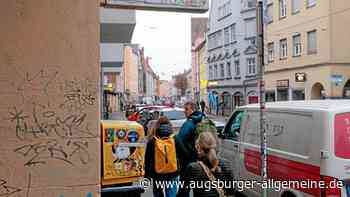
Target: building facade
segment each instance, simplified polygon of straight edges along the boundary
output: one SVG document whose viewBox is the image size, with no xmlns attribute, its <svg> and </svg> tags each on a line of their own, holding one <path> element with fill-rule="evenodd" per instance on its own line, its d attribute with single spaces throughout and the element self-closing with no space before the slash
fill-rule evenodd
<svg viewBox="0 0 350 197">
<path fill-rule="evenodd" d="M 204 100 L 206 104 L 210 103 L 208 101 L 208 90 L 207 92 L 208 84 L 207 65 L 207 56 L 208 58 L 207 51 L 207 44 L 206 40 L 204 40 L 200 43 L 199 43 L 196 49 L 198 51 L 199 69 L 199 84 L 200 92 L 199 96 L 200 100 Z"/>
<path fill-rule="evenodd" d="M 192 85 L 193 97 L 195 101 L 199 101 L 201 99 L 200 96 L 200 63 L 198 47 L 201 43 L 205 40 L 208 27 L 208 18 L 191 18 L 191 45 L 192 51 L 191 49 L 192 59 L 191 65 L 192 71 Z"/>
<path fill-rule="evenodd" d="M 140 60 L 139 46 L 136 44 L 131 44 L 124 47 L 124 62 L 123 66 L 125 79 L 124 78 L 125 87 L 125 91 L 128 92 L 128 96 L 127 101 L 133 103 L 137 103 L 139 98 L 139 78 L 142 76 L 139 76 L 139 68 L 141 63 Z"/>
<path fill-rule="evenodd" d="M 256 34 L 256 0 L 244 0 L 240 1 L 230 0 L 225 0 L 221 1 L 212 1 L 209 19 L 208 43 L 208 56 L 207 60 L 208 64 L 207 68 L 209 81 L 208 84 L 209 99 L 210 107 L 216 109 L 226 109 L 227 113 L 232 111 L 234 107 L 248 103 L 256 103 L 258 99 L 257 83 L 256 78 L 257 69 L 256 65 L 257 61 Z"/>
<path fill-rule="evenodd" d="M 350 96 L 350 45 L 345 42 L 350 34 L 350 29 L 343 26 L 350 23 L 350 18 L 350 2 L 346 0 L 329 1 L 313 0 L 301 1 L 303 0 L 270 0 L 267 7 L 268 13 L 268 22 L 266 30 L 266 34 L 268 42 L 266 43 L 267 55 L 267 62 L 265 69 L 266 101 L 302 100 L 307 99 L 345 98 Z"/>
<path fill-rule="evenodd" d="M 136 23 L 136 14 L 135 10 L 128 10 L 104 8 L 100 7 L 100 53 L 101 75 L 101 95 L 103 95 L 101 101 L 101 116 L 108 119 L 108 113 L 122 110 L 126 103 L 126 99 L 125 98 L 127 94 L 124 81 L 125 79 L 123 66 L 124 62 L 124 50 L 125 44 L 130 43 Z"/>
</svg>

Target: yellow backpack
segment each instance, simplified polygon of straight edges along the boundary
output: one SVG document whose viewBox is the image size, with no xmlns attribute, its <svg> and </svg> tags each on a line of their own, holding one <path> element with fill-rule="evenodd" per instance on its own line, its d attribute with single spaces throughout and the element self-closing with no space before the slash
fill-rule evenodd
<svg viewBox="0 0 350 197">
<path fill-rule="evenodd" d="M 155 139 L 155 169 L 156 173 L 161 174 L 165 174 L 177 172 L 178 168 L 176 152 L 175 141 L 174 135 L 172 135 L 166 138 L 162 138 L 154 137 Z"/>
</svg>

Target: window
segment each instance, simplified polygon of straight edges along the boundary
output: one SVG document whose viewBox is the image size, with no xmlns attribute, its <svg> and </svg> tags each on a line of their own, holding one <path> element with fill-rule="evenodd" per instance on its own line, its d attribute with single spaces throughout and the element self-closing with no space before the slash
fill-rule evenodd
<svg viewBox="0 0 350 197">
<path fill-rule="evenodd" d="M 223 78 L 225 77 L 224 66 L 224 64 L 220 64 L 220 77 Z"/>
<path fill-rule="evenodd" d="M 300 34 L 293 36 L 293 55 L 294 57 L 299 56 L 301 56 L 301 49 L 302 51 L 301 44 L 301 38 Z"/>
<path fill-rule="evenodd" d="M 316 30 L 312 31 L 311 31 L 307 33 L 308 45 L 308 54 L 313 54 L 317 53 L 317 37 L 316 32 L 317 34 Z"/>
<path fill-rule="evenodd" d="M 317 0 L 307 0 L 307 6 L 308 8 L 311 7 L 315 6 L 317 2 Z"/>
<path fill-rule="evenodd" d="M 247 8 L 255 8 L 257 3 L 257 1 L 255 0 L 247 0 Z"/>
<path fill-rule="evenodd" d="M 236 28 L 235 24 L 233 24 L 230 26 L 231 32 L 231 42 L 237 41 L 236 40 Z"/>
<path fill-rule="evenodd" d="M 226 125 L 224 132 L 223 130 L 223 135 L 219 135 L 222 137 L 226 139 L 235 140 L 233 141 L 238 141 L 239 133 L 240 135 L 241 122 L 244 115 L 244 112 L 242 111 L 236 111 L 231 117 L 229 121 L 228 122 L 227 127 Z"/>
<path fill-rule="evenodd" d="M 239 60 L 235 60 L 234 62 L 235 70 L 235 76 L 240 76 L 240 61 Z"/>
<path fill-rule="evenodd" d="M 286 17 L 286 11 L 287 13 L 286 6 L 286 0 L 279 0 L 279 8 L 280 12 L 279 15 L 280 13 L 280 18 L 282 18 Z"/>
<path fill-rule="evenodd" d="M 284 39 L 280 40 L 280 58 L 283 59 L 287 58 L 287 39 Z"/>
<path fill-rule="evenodd" d="M 268 102 L 274 102 L 275 100 L 275 91 L 266 91 L 265 96 L 265 101 Z"/>
<path fill-rule="evenodd" d="M 303 90 L 293 90 L 293 96 L 292 94 L 293 100 L 305 100 L 305 91 Z"/>
<path fill-rule="evenodd" d="M 252 20 L 246 20 L 245 22 L 246 38 L 248 38 L 255 37 L 256 33 L 256 20 L 254 19 Z"/>
<path fill-rule="evenodd" d="M 216 39 L 216 47 L 218 47 L 222 45 L 222 30 L 221 30 L 217 32 Z"/>
<path fill-rule="evenodd" d="M 273 62 L 274 60 L 274 43 L 272 42 L 270 43 L 268 43 L 268 62 Z"/>
<path fill-rule="evenodd" d="M 277 90 L 277 101 L 288 101 L 289 99 L 288 89 L 281 89 Z"/>
<path fill-rule="evenodd" d="M 230 31 L 229 27 L 228 27 L 224 29 L 224 39 L 225 41 L 224 40 L 225 45 L 230 43 Z"/>
<path fill-rule="evenodd" d="M 212 80 L 213 78 L 213 68 L 210 64 L 209 69 L 209 80 Z"/>
<path fill-rule="evenodd" d="M 249 58 L 247 59 L 248 71 L 248 75 L 252 75 L 256 73 L 256 63 L 255 58 Z"/>
<path fill-rule="evenodd" d="M 267 7 L 267 22 L 269 23 L 273 22 L 273 4 L 269 4 Z"/>
<path fill-rule="evenodd" d="M 218 19 L 222 18 L 223 13 L 222 12 L 223 8 L 221 5 L 218 9 Z"/>
<path fill-rule="evenodd" d="M 218 66 L 216 65 L 214 65 L 214 79 L 217 79 L 218 75 Z"/>
<path fill-rule="evenodd" d="M 227 73 L 227 77 L 230 78 L 231 78 L 231 63 L 229 62 L 228 61 L 226 65 Z"/>
<path fill-rule="evenodd" d="M 299 12 L 300 10 L 300 0 L 292 0 L 292 13 L 295 14 Z"/>
</svg>

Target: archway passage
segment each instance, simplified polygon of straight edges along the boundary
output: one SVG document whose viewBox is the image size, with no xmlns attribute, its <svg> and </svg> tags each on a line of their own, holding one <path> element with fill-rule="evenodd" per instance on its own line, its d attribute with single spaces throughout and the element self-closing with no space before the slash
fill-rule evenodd
<svg viewBox="0 0 350 197">
<path fill-rule="evenodd" d="M 315 83 L 312 88 L 311 91 L 311 99 L 317 100 L 315 99 L 324 99 L 324 86 L 320 83 Z"/>
<path fill-rule="evenodd" d="M 343 98 L 345 98 L 350 99 L 350 78 L 346 83 L 343 89 Z"/>
<path fill-rule="evenodd" d="M 234 103 L 234 107 L 237 107 L 243 105 L 243 99 L 244 101 L 243 96 L 244 95 L 240 92 L 236 92 L 233 96 Z"/>
<path fill-rule="evenodd" d="M 259 99 L 256 91 L 252 91 L 248 93 L 248 104 L 252 104 L 260 102 L 259 101 Z"/>
</svg>

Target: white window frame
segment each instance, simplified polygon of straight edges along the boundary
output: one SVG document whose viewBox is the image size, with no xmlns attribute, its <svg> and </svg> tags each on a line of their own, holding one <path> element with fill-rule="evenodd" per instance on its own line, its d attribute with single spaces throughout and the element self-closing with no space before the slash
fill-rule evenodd
<svg viewBox="0 0 350 197">
<path fill-rule="evenodd" d="M 226 27 L 224 30 L 224 41 L 225 45 L 229 44 L 230 42 L 230 35 L 231 37 L 230 32 L 230 27 Z"/>
<path fill-rule="evenodd" d="M 316 54 L 317 52 L 317 45 L 318 47 L 317 42 L 317 30 L 314 30 L 307 32 L 307 40 L 308 54 Z M 313 32 L 315 35 L 315 44 L 314 42 L 315 48 L 312 48 L 311 50 L 310 45 L 311 45 L 310 42 L 310 36 Z"/>
<path fill-rule="evenodd" d="M 287 41 L 288 43 L 287 39 L 281 39 L 280 42 L 280 59 L 286 59 L 288 56 L 288 45 Z"/>
<path fill-rule="evenodd" d="M 247 9 L 254 8 L 256 7 L 257 1 L 258 0 L 247 0 Z"/>
<path fill-rule="evenodd" d="M 227 62 L 226 63 L 226 73 L 228 78 L 231 78 L 232 76 L 231 62 L 229 61 Z"/>
<path fill-rule="evenodd" d="M 232 24 L 230 27 L 230 34 L 231 32 L 230 36 L 231 42 L 237 41 L 236 40 L 236 24 Z"/>
<path fill-rule="evenodd" d="M 287 7 L 286 0 L 279 0 L 279 15 L 280 19 L 283 18 L 285 18 L 287 15 Z"/>
<path fill-rule="evenodd" d="M 220 65 L 220 77 L 221 79 L 225 78 L 225 65 L 226 64 L 222 63 Z"/>
<path fill-rule="evenodd" d="M 209 80 L 212 80 L 213 78 L 213 66 L 211 65 L 209 65 Z"/>
<path fill-rule="evenodd" d="M 218 66 L 216 63 L 214 66 L 214 79 L 217 79 L 218 77 Z"/>
<path fill-rule="evenodd" d="M 292 39 L 293 41 L 293 57 L 296 57 L 301 56 L 302 52 L 301 37 L 301 35 L 299 34 L 295 34 L 297 35 L 294 35 Z M 296 38 L 299 38 L 299 40 L 296 40 Z M 294 42 L 297 41 L 299 42 Z"/>
<path fill-rule="evenodd" d="M 307 5 L 307 8 L 309 8 L 313 7 L 317 5 L 317 0 L 308 0 L 306 1 Z"/>
<path fill-rule="evenodd" d="M 235 72 L 235 76 L 237 77 L 241 75 L 240 70 L 240 63 L 239 59 L 235 59 L 237 60 L 234 60 Z"/>
<path fill-rule="evenodd" d="M 274 10 L 274 5 L 275 4 L 271 3 L 267 5 L 267 15 L 268 15 L 267 19 L 268 21 L 266 22 L 271 23 L 273 22 Z"/>
<path fill-rule="evenodd" d="M 301 6 L 301 0 L 291 0 L 292 6 L 292 14 L 296 14 L 300 12 Z"/>
<path fill-rule="evenodd" d="M 255 75 L 256 73 L 256 61 L 255 57 L 249 57 L 251 58 L 247 58 L 247 70 L 248 68 L 247 72 L 248 76 L 251 75 Z"/>
<path fill-rule="evenodd" d="M 270 42 L 269 44 L 268 42 L 268 61 L 269 63 L 274 61 L 275 53 L 274 46 L 274 42 Z"/>
</svg>

